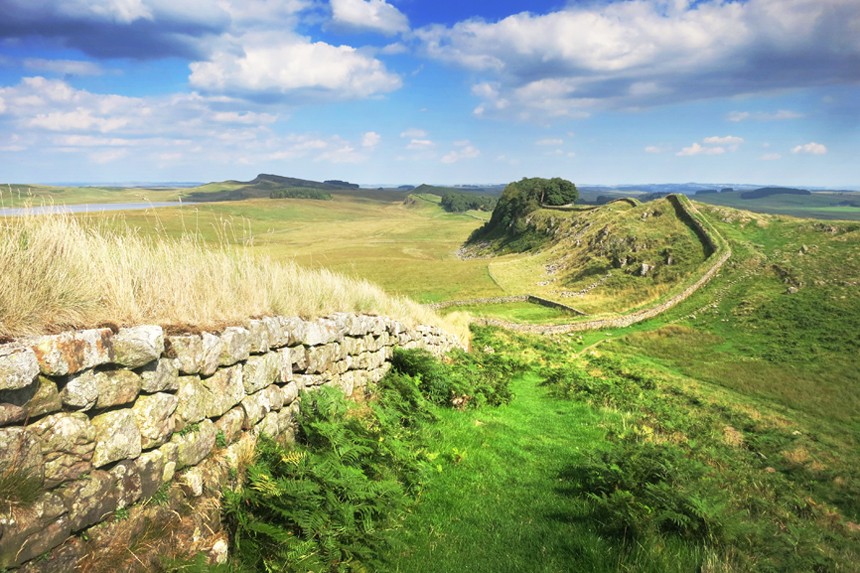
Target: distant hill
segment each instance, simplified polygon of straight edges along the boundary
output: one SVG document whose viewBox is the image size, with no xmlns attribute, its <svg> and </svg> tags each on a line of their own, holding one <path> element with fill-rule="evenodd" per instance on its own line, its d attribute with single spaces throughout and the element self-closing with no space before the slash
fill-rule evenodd
<svg viewBox="0 0 860 573">
<path fill-rule="evenodd" d="M 314 194 L 306 192 L 297 194 L 294 190 L 345 191 L 359 189 L 358 184 L 354 184 L 343 181 L 334 180 L 323 182 L 314 181 L 269 174 L 261 174 L 249 182 L 229 181 L 217 185 L 220 189 L 216 191 L 207 191 L 203 190 L 190 193 L 187 200 L 198 202 L 209 202 L 232 201 L 256 198 L 285 197 L 320 198 L 331 197 L 326 193 L 320 193 L 318 197 Z"/>
<path fill-rule="evenodd" d="M 802 189 L 787 188 L 781 187 L 766 187 L 747 192 L 741 193 L 740 197 L 747 200 L 752 199 L 757 199 L 775 195 L 811 195 L 810 191 Z"/>
<path fill-rule="evenodd" d="M 432 194 L 442 197 L 447 193 L 479 193 L 496 197 L 500 196 L 504 188 L 497 186 L 491 187 L 483 187 L 471 186 L 453 187 L 435 186 L 426 184 L 422 184 L 412 190 L 413 193 Z"/>
</svg>

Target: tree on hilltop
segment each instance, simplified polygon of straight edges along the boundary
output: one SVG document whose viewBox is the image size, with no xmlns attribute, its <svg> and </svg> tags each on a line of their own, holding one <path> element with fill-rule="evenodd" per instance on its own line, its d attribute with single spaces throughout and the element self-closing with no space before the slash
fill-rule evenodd
<svg viewBox="0 0 860 573">
<path fill-rule="evenodd" d="M 542 178 L 525 178 L 521 180 L 508 184 L 493 211 L 490 221 L 473 233 L 468 242 L 506 237 L 510 239 L 526 232 L 526 227 L 523 220 L 528 214 L 539 209 L 543 206 L 556 206 L 574 203 L 580 195 L 572 182 L 559 178 L 546 179 Z"/>
</svg>

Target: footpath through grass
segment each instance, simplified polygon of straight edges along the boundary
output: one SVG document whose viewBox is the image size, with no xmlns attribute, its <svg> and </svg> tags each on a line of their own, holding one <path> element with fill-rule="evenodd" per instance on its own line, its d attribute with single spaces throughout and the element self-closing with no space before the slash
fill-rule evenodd
<svg viewBox="0 0 860 573">
<path fill-rule="evenodd" d="M 436 473 L 427 482 L 419 504 L 412 509 L 400 535 L 405 548 L 388 556 L 393 571 L 408 572 L 481 571 L 492 573 L 512 572 L 619 571 L 622 563 L 638 563 L 637 571 L 692 571 L 701 560 L 700 550 L 669 541 L 661 547 L 647 550 L 606 538 L 597 531 L 588 502 L 572 490 L 564 478 L 565 469 L 586 462 L 586 452 L 593 454 L 603 441 L 608 426 L 623 423 L 621 415 L 605 409 L 594 409 L 585 404 L 552 398 L 538 385 L 542 379 L 532 372 L 511 381 L 515 399 L 508 405 L 465 412 L 442 410 L 431 449 L 436 455 Z"/>
</svg>

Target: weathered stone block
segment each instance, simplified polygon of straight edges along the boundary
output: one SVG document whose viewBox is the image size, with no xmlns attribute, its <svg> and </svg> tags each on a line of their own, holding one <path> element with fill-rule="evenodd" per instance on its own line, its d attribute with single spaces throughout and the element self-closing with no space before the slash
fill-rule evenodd
<svg viewBox="0 0 860 573">
<path fill-rule="evenodd" d="M 169 460 L 162 450 L 159 449 L 143 453 L 139 457 L 134 460 L 134 464 L 135 470 L 140 480 L 141 497 L 145 499 L 153 496 L 165 482 L 165 470 Z M 169 473 L 172 477 L 173 470 Z"/>
<path fill-rule="evenodd" d="M 176 413 L 180 419 L 182 426 L 191 423 L 198 422 L 206 418 L 207 405 L 206 401 L 212 393 L 202 384 L 200 376 L 179 376 L 178 381 L 178 390 L 177 394 L 178 402 Z"/>
<path fill-rule="evenodd" d="M 337 359 L 340 353 L 340 346 L 336 343 L 331 343 L 321 346 L 316 346 L 308 348 L 308 363 L 307 372 L 312 373 L 321 373 L 330 370 L 332 366 Z"/>
<path fill-rule="evenodd" d="M 282 363 L 279 354 L 274 352 L 263 355 L 250 357 L 245 364 L 244 369 L 243 381 L 245 392 L 249 394 L 256 392 L 279 380 L 281 376 Z"/>
<path fill-rule="evenodd" d="M 269 339 L 269 331 L 264 320 L 253 319 L 248 321 L 246 326 L 249 333 L 250 354 L 260 354 L 268 352 L 270 348 Z"/>
<path fill-rule="evenodd" d="M 45 485 L 50 488 L 66 481 L 74 480 L 88 473 L 92 468 L 92 461 L 96 445 L 97 430 L 85 413 L 58 413 L 46 417 L 28 427 L 39 437 L 45 470 Z"/>
<path fill-rule="evenodd" d="M 32 348 L 38 361 L 41 372 L 49 376 L 60 376 L 70 374 L 114 361 L 114 354 L 112 342 L 112 332 L 108 329 L 95 329 L 75 332 L 68 332 L 58 335 L 37 337 L 32 343 Z"/>
<path fill-rule="evenodd" d="M 303 343 L 302 341 L 307 337 L 308 327 L 308 323 L 297 317 L 276 317 L 279 323 L 289 346 L 295 346 Z"/>
<path fill-rule="evenodd" d="M 150 395 L 141 395 L 136 401 L 132 410 L 141 435 L 141 448 L 147 449 L 159 446 L 167 442 L 174 430 L 175 422 L 173 415 L 177 408 L 178 399 L 175 395 L 164 393 L 157 393 Z"/>
<path fill-rule="evenodd" d="M 181 374 L 195 374 L 200 372 L 202 365 L 204 352 L 203 341 L 200 336 L 192 335 L 181 335 L 179 336 L 168 336 L 165 343 L 166 349 L 165 353 L 167 357 L 175 360 L 175 364 Z"/>
<path fill-rule="evenodd" d="M 212 377 L 202 379 L 201 383 L 208 392 L 206 400 L 206 417 L 217 417 L 222 415 L 231 408 L 239 403 L 246 395 L 243 382 L 243 367 L 240 363 L 232 367 L 219 369 Z"/>
<path fill-rule="evenodd" d="M 121 462 L 112 468 L 109 473 L 115 478 L 115 484 L 110 496 L 115 497 L 118 509 L 130 506 L 140 499 L 142 495 L 141 479 L 136 469 L 135 461 L 130 460 Z"/>
<path fill-rule="evenodd" d="M 71 407 L 86 411 L 93 408 L 103 408 L 133 402 L 140 390 L 142 382 L 140 376 L 128 370 L 121 369 L 117 370 L 88 370 L 71 376 L 60 394 L 63 403 Z"/>
<path fill-rule="evenodd" d="M 307 323 L 307 328 L 303 338 L 297 342 L 309 346 L 313 346 L 326 345 L 340 340 L 343 336 L 342 331 L 338 329 L 336 323 L 332 320 L 322 318 Z"/>
<path fill-rule="evenodd" d="M 200 369 L 200 373 L 204 376 L 210 376 L 216 372 L 221 362 L 221 356 L 223 352 L 223 344 L 221 338 L 208 332 L 204 332 L 201 337 L 202 343 L 202 355 Z"/>
<path fill-rule="evenodd" d="M 39 373 L 39 364 L 36 353 L 31 349 L 15 343 L 0 345 L 0 390 L 15 390 L 24 388 L 31 385 L 36 379 Z"/>
<path fill-rule="evenodd" d="M 117 497 L 111 494 L 117 479 L 110 473 L 99 469 L 88 473 L 87 478 L 69 483 L 66 487 L 57 491 L 69 513 L 69 522 L 71 531 L 76 532 L 102 521 L 114 512 L 117 508 Z"/>
<path fill-rule="evenodd" d="M 220 364 L 224 366 L 228 366 L 249 358 L 251 348 L 250 337 L 250 333 L 247 329 L 240 327 L 226 327 L 221 335 L 222 348 L 221 346 Z"/>
<path fill-rule="evenodd" d="M 116 363 L 131 368 L 137 368 L 160 358 L 164 350 L 164 339 L 162 327 L 154 325 L 145 325 L 129 328 L 122 328 L 113 338 L 113 343 Z"/>
<path fill-rule="evenodd" d="M 227 443 L 231 443 L 238 436 L 242 429 L 245 419 L 245 415 L 244 410 L 241 406 L 237 406 L 226 413 L 215 422 L 217 429 L 223 432 Z"/>
<path fill-rule="evenodd" d="M 17 573 L 67 573 L 78 570 L 78 564 L 88 552 L 83 539 L 72 537 L 50 551 L 46 560 L 39 559 L 30 561 L 24 564 L 21 568 L 17 570 Z"/>
<path fill-rule="evenodd" d="M 62 405 L 56 383 L 45 376 L 37 376 L 36 380 L 28 386 L 14 390 L 6 390 L 0 391 L 0 426 L 9 424 L 60 410 Z"/>
<path fill-rule="evenodd" d="M 115 461 L 135 458 L 141 454 L 141 435 L 131 408 L 109 412 L 96 416 L 92 420 L 92 424 L 96 429 L 96 444 L 92 460 L 93 465 L 98 468 Z"/>
<path fill-rule="evenodd" d="M 0 507 L 0 527 L 4 531 L 0 541 L 0 568 L 13 567 L 47 552 L 61 543 L 71 534 L 70 523 L 61 497 L 46 492 L 28 508 L 18 508 Z"/>
<path fill-rule="evenodd" d="M 293 380 L 293 369 L 292 350 L 289 348 L 283 348 L 278 350 L 276 354 L 279 362 L 279 382 L 285 383 Z"/>
<path fill-rule="evenodd" d="M 177 457 L 176 470 L 195 465 L 205 458 L 211 451 L 214 446 L 218 428 L 209 420 L 205 420 L 199 423 L 199 427 L 196 431 L 188 432 L 186 435 L 174 434 L 171 443 L 175 443 L 177 447 Z"/>
<path fill-rule="evenodd" d="M 277 422 L 279 433 L 283 433 L 295 428 L 296 422 L 296 412 L 291 408 L 285 408 L 277 412 Z"/>
<path fill-rule="evenodd" d="M 294 372 L 305 372 L 309 364 L 307 348 L 303 346 L 296 346 L 289 349 L 291 353 L 291 358 Z"/>
<path fill-rule="evenodd" d="M 0 476 L 15 473 L 24 476 L 33 476 L 38 477 L 40 481 L 44 479 L 45 473 L 41 443 L 37 433 L 29 428 L 12 427 L 0 429 Z"/>
<path fill-rule="evenodd" d="M 178 464 L 178 445 L 173 442 L 169 442 L 159 448 L 157 451 L 162 453 L 164 457 L 165 463 L 162 478 L 163 483 L 170 482 L 173 478 Z"/>
<path fill-rule="evenodd" d="M 280 433 L 278 419 L 278 412 L 268 412 L 263 418 L 255 427 L 253 431 L 258 435 L 262 433 L 274 438 Z"/>
<path fill-rule="evenodd" d="M 167 358 L 161 358 L 137 370 L 142 382 L 141 389 L 144 392 L 151 393 L 167 391 L 174 391 L 178 390 L 178 382 L 179 370 L 176 363 L 177 359 Z"/>
<path fill-rule="evenodd" d="M 178 480 L 184 492 L 189 496 L 194 497 L 198 497 L 202 495 L 204 490 L 204 468 L 200 467 L 192 467 L 187 469 L 179 476 Z"/>
<path fill-rule="evenodd" d="M 242 400 L 241 404 L 245 414 L 244 428 L 250 428 L 259 422 L 265 415 L 271 411 L 271 404 L 269 400 L 269 394 L 265 389 L 246 397 Z"/>
<path fill-rule="evenodd" d="M 298 398 L 299 390 L 298 384 L 294 381 L 293 381 L 282 388 L 283 396 L 283 405 L 289 405 Z"/>
<path fill-rule="evenodd" d="M 280 320 L 275 317 L 264 317 L 262 321 L 268 332 L 268 342 L 270 348 L 280 348 L 287 345 L 289 342 L 289 334 L 285 332 Z"/>
<path fill-rule="evenodd" d="M 279 386 L 272 384 L 264 390 L 269 393 L 269 401 L 271 410 L 276 411 L 281 409 L 284 405 L 284 396 L 283 389 Z"/>
</svg>

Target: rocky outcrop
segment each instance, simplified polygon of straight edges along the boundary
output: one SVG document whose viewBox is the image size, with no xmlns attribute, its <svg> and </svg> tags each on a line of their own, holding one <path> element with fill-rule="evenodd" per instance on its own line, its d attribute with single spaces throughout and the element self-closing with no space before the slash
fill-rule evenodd
<svg viewBox="0 0 860 573">
<path fill-rule="evenodd" d="M 455 339 L 432 326 L 411 327 L 380 316 L 339 314 L 309 321 L 294 317 L 268 317 L 202 334 L 165 335 L 160 326 L 145 325 L 117 330 L 96 329 L 23 339 L 0 345 L 0 476 L 15 475 L 41 486 L 37 500 L 0 499 L 0 570 L 23 566 L 22 571 L 67 572 L 105 535 L 95 526 L 175 480 L 192 499 L 222 486 L 229 466 L 235 467 L 263 432 L 286 442 L 293 441 L 300 391 L 326 385 L 337 386 L 349 394 L 379 380 L 386 372 L 393 347 L 424 348 L 438 355 L 459 344 Z M 86 553 L 80 545 L 80 538 L 89 538 Z M 70 534 L 80 532 L 84 535 L 69 540 Z"/>
</svg>

